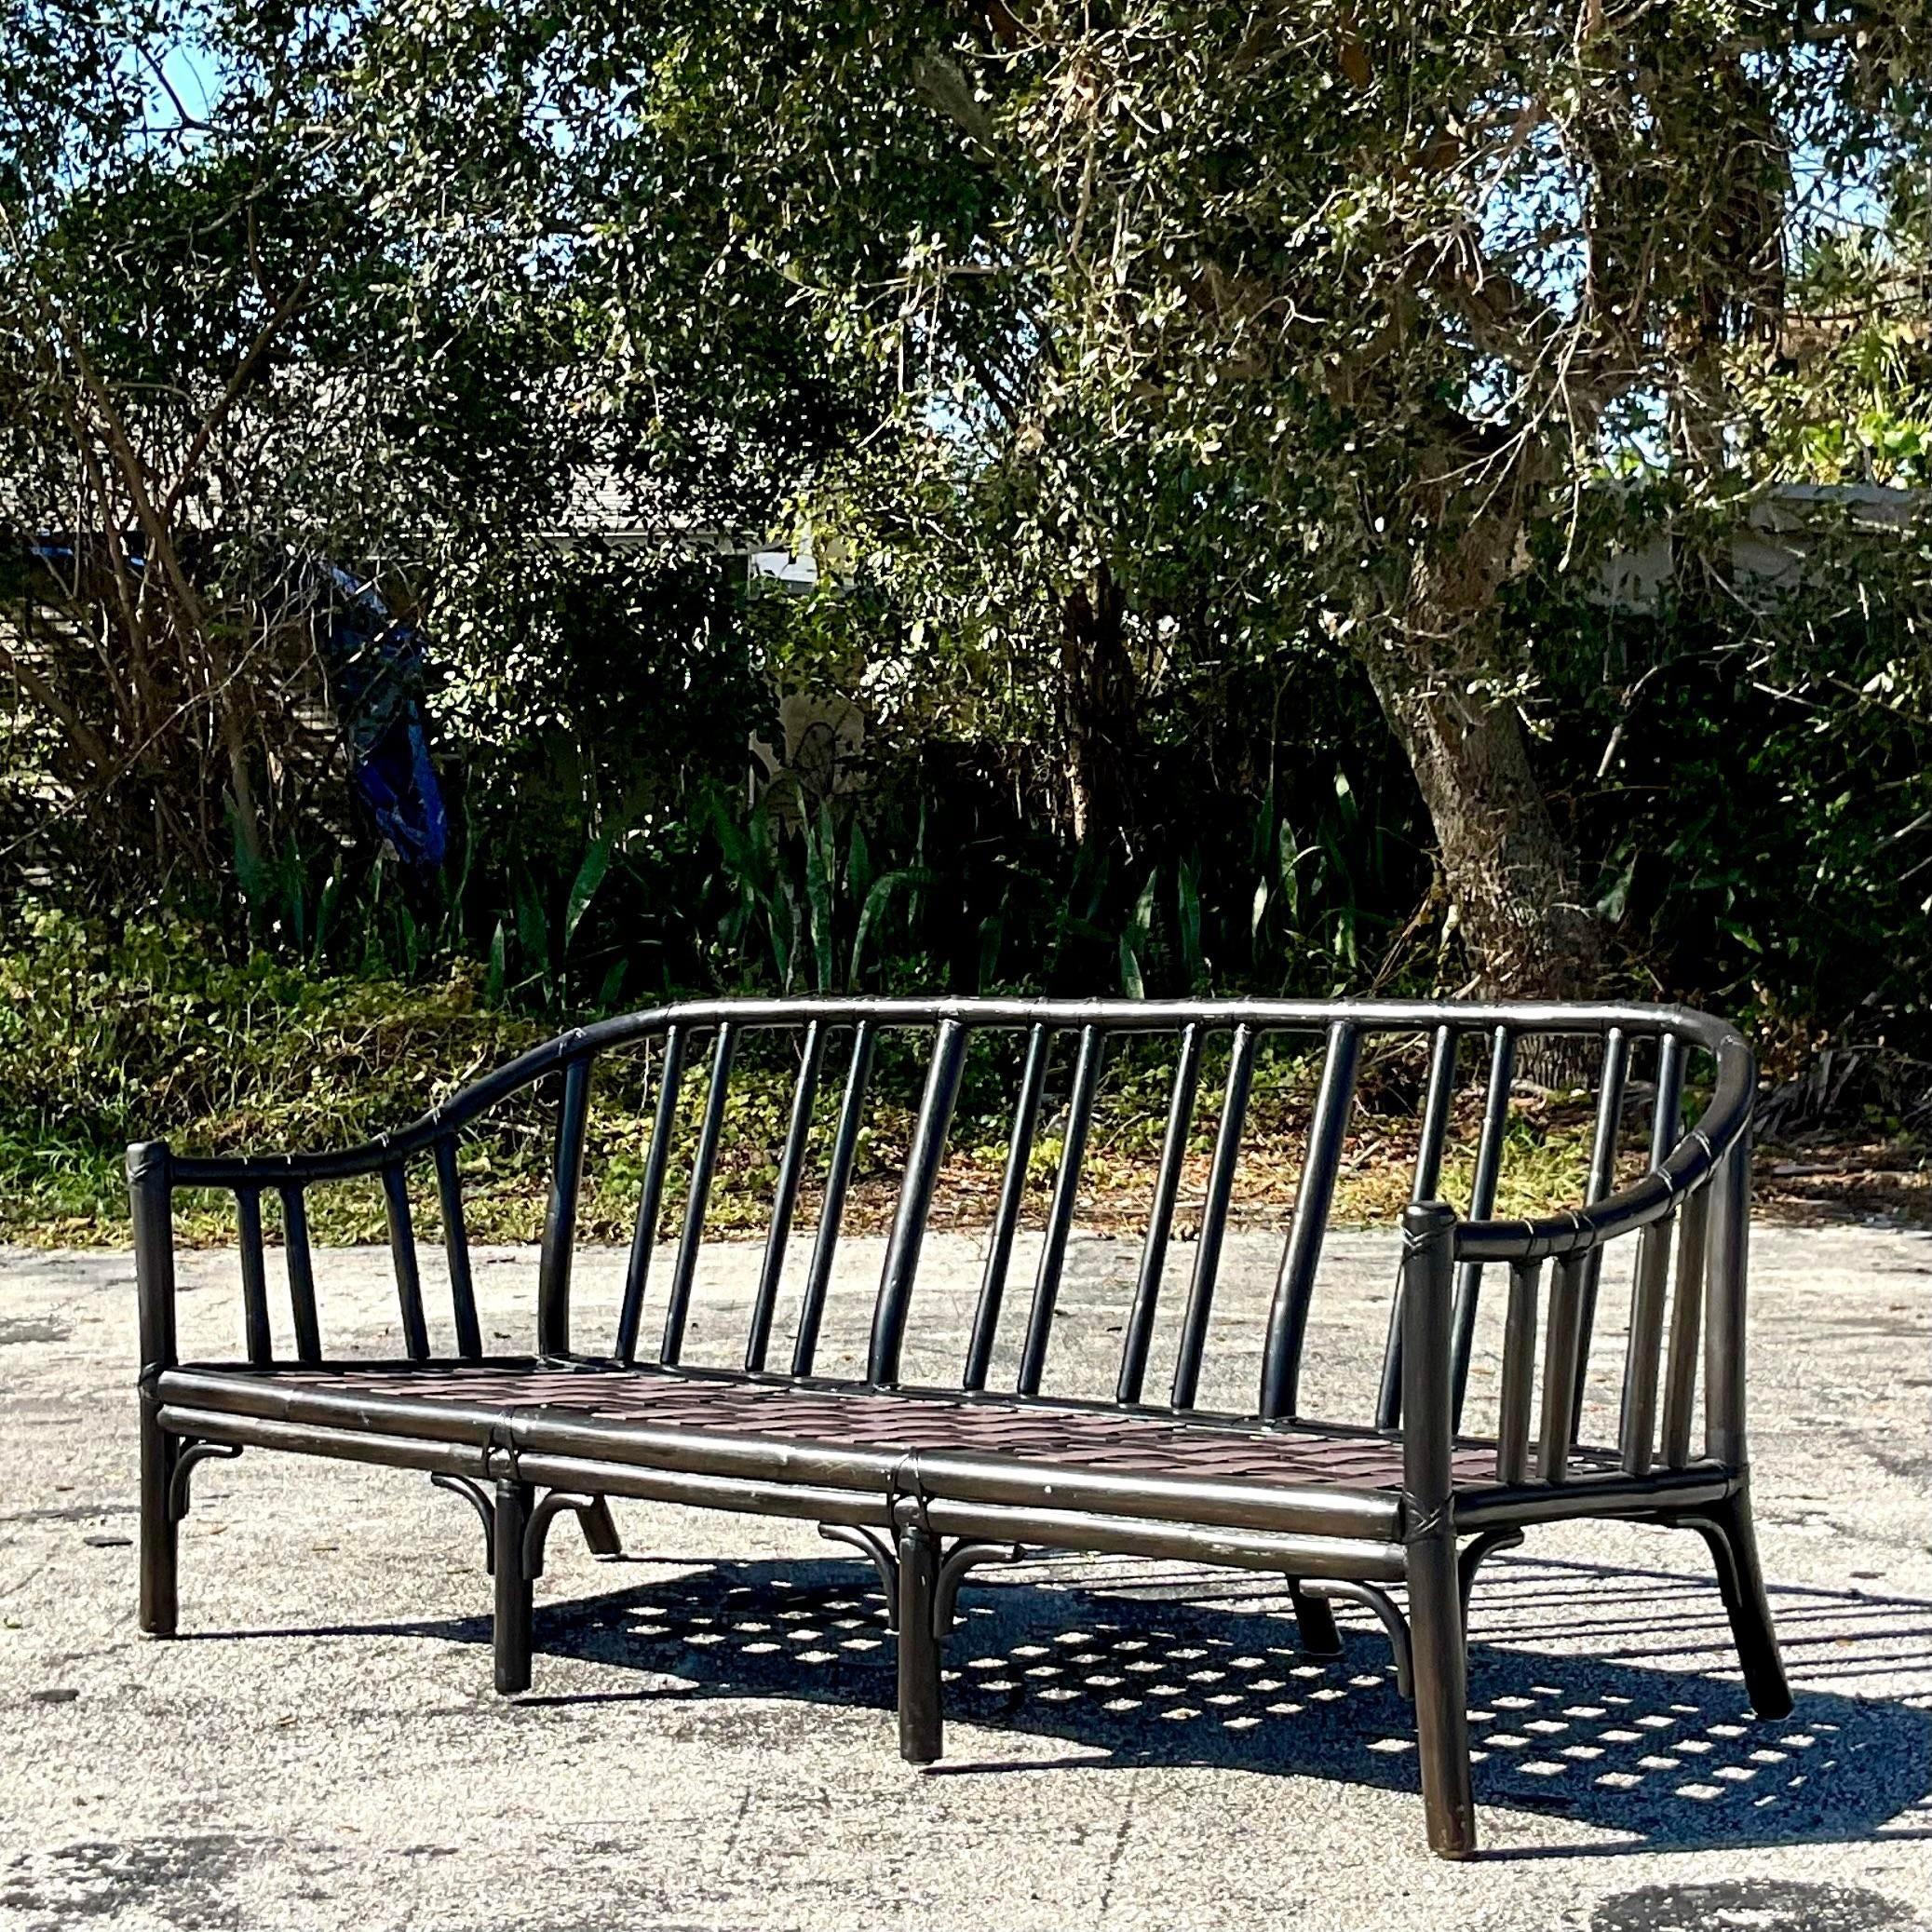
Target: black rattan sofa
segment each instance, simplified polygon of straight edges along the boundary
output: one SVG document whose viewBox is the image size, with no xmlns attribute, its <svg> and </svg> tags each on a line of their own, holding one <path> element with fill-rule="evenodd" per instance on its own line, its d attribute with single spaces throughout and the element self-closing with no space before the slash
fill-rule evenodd
<svg viewBox="0 0 1932 1932">
<path fill-rule="evenodd" d="M 940 1755 L 940 1649 L 966 1572 L 1019 1546 L 1188 1559 L 1285 1576 L 1308 1649 L 1334 1652 L 1333 1599 L 1367 1602 L 1388 1628 L 1415 1711 L 1430 1845 L 1449 1858 L 1474 1848 L 1465 1696 L 1465 1610 L 1478 1563 L 1538 1521 L 1611 1516 L 1696 1529 L 1713 1553 L 1753 1708 L 1771 1718 L 1790 1708 L 1754 1551 L 1748 1487 L 1744 1379 L 1751 1053 L 1736 1033 L 1702 1014 L 1669 1007 L 845 999 L 680 1005 L 583 1028 L 521 1057 L 405 1130 L 347 1153 L 187 1160 L 151 1141 L 129 1151 L 141 1315 L 142 1628 L 174 1632 L 178 1533 L 199 1459 L 264 1448 L 423 1470 L 477 1505 L 494 1573 L 496 1685 L 509 1693 L 531 1682 L 532 1590 L 553 1519 L 574 1512 L 595 1548 L 616 1547 L 606 1497 L 637 1497 L 811 1520 L 876 1563 L 898 1633 L 900 1749 L 913 1763 Z M 1376 1412 L 1351 1424 L 1303 1414 L 1303 1343 L 1362 1052 L 1407 1041 L 1428 1050 L 1418 1155 Z M 1041 1388 L 1103 1055 L 1124 1034 L 1171 1035 L 1179 1063 L 1113 1401 L 1050 1398 Z M 1210 1414 L 1195 1403 L 1258 1047 L 1266 1034 L 1302 1033 L 1327 1044 L 1251 1410 Z M 981 1291 L 955 1385 L 906 1386 L 899 1365 L 918 1299 L 920 1253 L 972 1034 L 1008 1034 L 1024 1055 Z M 790 1036 L 799 1074 L 741 1370 L 697 1369 L 681 1360 L 736 1051 L 754 1031 Z M 483 1352 L 466 1240 L 457 1148 L 466 1128 L 539 1080 L 557 1088 L 552 1190 L 538 1266 L 534 1351 L 506 1359 Z M 894 1029 L 924 1037 L 928 1057 L 859 1378 L 815 1375 L 819 1328 L 880 1038 Z M 655 1056 L 655 1119 L 615 1337 L 587 1351 L 572 1331 L 572 1269 L 592 1071 L 600 1057 L 628 1047 Z M 373 1173 L 385 1189 L 407 1360 L 333 1360 L 319 1333 L 304 1197 L 315 1183 Z M 1493 1220 L 1517 1053 L 1526 1038 L 1586 1056 L 1598 1087 L 1588 1202 L 1546 1221 Z M 175 1347 L 173 1196 L 179 1188 L 231 1190 L 237 1202 L 245 1359 L 182 1364 Z M 1224 1089 L 1166 1399 L 1143 1390 L 1207 1043 L 1227 1038 Z M 1021 1204 L 1055 1047 L 1072 1047 L 1059 1162 L 1012 1390 L 988 1387 Z M 1603 1250 L 1628 1236 L 1635 1242 L 1616 1443 L 1577 1440 Z M 847 1062 L 789 1360 L 773 1366 L 774 1322 L 823 1068 L 835 1042 Z M 709 1076 L 655 1358 L 638 1345 L 689 1047 L 709 1041 Z M 440 1195 L 457 1354 L 432 1355 L 411 1217 L 411 1172 L 427 1168 Z M 1437 1199 L 1462 1047 L 1486 1058 L 1488 1082 L 1467 1217 Z M 1485 1267 L 1507 1276 L 1493 1433 L 1460 1432 Z M 275 1354 L 263 1236 L 263 1195 L 280 1198 L 294 1358 Z M 1649 1171 L 1618 1191 L 1615 1154 L 1628 1108 L 1649 1108 Z M 1682 1127 L 1687 1074 L 1708 1098 L 1695 1126 Z"/>
</svg>

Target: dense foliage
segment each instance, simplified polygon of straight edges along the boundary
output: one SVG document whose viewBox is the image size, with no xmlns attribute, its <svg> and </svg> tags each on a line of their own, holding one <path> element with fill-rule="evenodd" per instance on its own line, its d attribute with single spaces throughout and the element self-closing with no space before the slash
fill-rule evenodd
<svg viewBox="0 0 1932 1932">
<path fill-rule="evenodd" d="M 75 1065 L 147 1064 L 125 1033 L 163 995 L 75 979 L 59 961 L 132 919 L 189 917 L 225 992 L 208 1009 L 300 1015 L 305 980 L 473 1002 L 480 1043 L 525 1021 L 697 987 L 1632 991 L 1697 997 L 1753 1018 L 1808 1098 L 1902 1118 L 1928 1091 L 1932 842 L 1932 29 L 1920 0 L 1344 7 L 1334 0 L 1061 7 L 391 0 L 273 9 L 246 0 L 7 0 L 0 23 L 0 827 L 9 998 L 93 1040 Z M 449 839 L 426 858 L 371 806 L 370 722 L 422 715 Z M 373 594 L 411 653 L 340 643 L 345 601 Z M 760 546 L 814 554 L 817 588 L 779 590 L 743 562 Z M 123 1123 L 98 1089 L 71 1098 L 78 1137 L 104 1147 Z M 54 1134 L 59 1102 L 10 1101 L 8 1133 Z"/>
</svg>

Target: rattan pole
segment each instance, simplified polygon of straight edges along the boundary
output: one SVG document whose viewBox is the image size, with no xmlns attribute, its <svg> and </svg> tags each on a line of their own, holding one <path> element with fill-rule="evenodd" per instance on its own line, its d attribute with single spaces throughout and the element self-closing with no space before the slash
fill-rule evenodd
<svg viewBox="0 0 1932 1932">
<path fill-rule="evenodd" d="M 1500 1390 L 1495 1472 L 1498 1482 L 1515 1484 L 1526 1479 L 1533 1399 L 1539 1293 L 1543 1263 L 1528 1261 L 1512 1263 Z"/>
<path fill-rule="evenodd" d="M 1748 1129 L 1726 1157 L 1714 1182 L 1709 1277 L 1709 1308 L 1706 1335 L 1705 1454 L 1730 1468 L 1742 1469 L 1747 1465 L 1745 1317 L 1749 1252 L 1751 1146 Z"/>
<path fill-rule="evenodd" d="M 1591 1206 L 1608 1197 L 1615 1191 L 1615 1166 L 1630 1054 L 1629 1035 L 1624 1029 L 1615 1028 L 1606 1035 L 1600 1072 L 1598 1103 L 1586 1198 Z M 1573 1394 L 1573 1441 L 1584 1399 L 1603 1259 L 1601 1248 L 1591 1250 L 1584 1277 L 1580 1318 L 1580 1344 L 1575 1385 Z"/>
<path fill-rule="evenodd" d="M 1654 1223 L 1641 1231 L 1632 1277 L 1630 1322 L 1627 1341 L 1618 1438 L 1627 1466 L 1639 1474 L 1650 1462 L 1649 1439 L 1655 1413 L 1655 1343 L 1660 1333 L 1663 1275 L 1669 1249 L 1669 1223 Z M 1651 1171 L 1660 1169 L 1675 1145 L 1681 1107 L 1683 1059 L 1682 1042 L 1668 1033 L 1659 1037 L 1650 1152 Z M 1602 1262 L 1602 1250 L 1594 1250 L 1586 1281 L 1582 1322 L 1583 1337 L 1573 1406 L 1573 1441 L 1580 1428 Z M 1593 1206 L 1615 1191 L 1614 1152 L 1606 1170 L 1601 1155 L 1604 1120 L 1600 1110 L 1598 1151 L 1593 1159 L 1587 1201 Z M 1649 1396 L 1632 1404 L 1633 1388 L 1646 1384 Z M 1605 1086 L 1609 1081 L 1609 1056 L 1606 1048 Z M 1619 1067 L 1618 1089 L 1621 1094 L 1623 1068 Z"/>
<path fill-rule="evenodd" d="M 591 1072 L 591 1061 L 587 1055 L 567 1063 L 559 1108 L 551 1177 L 538 1265 L 537 1314 L 538 1351 L 547 1356 L 567 1356 L 571 1347 L 571 1288 L 578 1206 L 585 1155 Z"/>
<path fill-rule="evenodd" d="M 1196 1101 L 1203 1034 L 1198 1024 L 1182 1029 L 1157 1176 L 1134 1295 L 1124 1334 L 1115 1399 L 1128 1404 L 1141 1399 L 1172 1227 Z"/>
<path fill-rule="evenodd" d="M 633 1237 L 627 1265 L 626 1283 L 616 1339 L 617 1358 L 628 1365 L 635 1360 L 651 1263 L 658 1237 L 665 1185 L 675 1133 L 688 1035 L 682 1025 L 672 1024 L 666 1034 L 657 1098 Z"/>
<path fill-rule="evenodd" d="M 1471 1195 L 1470 1222 L 1488 1220 L 1493 1211 L 1509 1115 L 1510 1092 L 1515 1062 L 1516 1033 L 1506 1023 L 1493 1030 L 1490 1073 Z M 1467 1387 L 1482 1276 L 1482 1263 L 1466 1260 L 1458 1266 L 1452 1325 L 1451 1369 L 1454 1424 L 1459 1427 Z"/>
<path fill-rule="evenodd" d="M 1015 1239 L 1023 1205 L 1042 1094 L 1051 1049 L 1051 1031 L 1043 1025 L 1030 1031 L 1020 1086 L 1011 1126 L 1007 1160 L 971 1332 L 962 1386 L 970 1392 L 986 1388 Z"/>
<path fill-rule="evenodd" d="M 385 1166 L 380 1173 L 385 1202 L 389 1238 L 406 1351 L 412 1360 L 428 1360 L 430 1354 L 407 1179 L 399 1162 Z"/>
<path fill-rule="evenodd" d="M 1466 1858 L 1476 1846 L 1467 1738 L 1466 1648 L 1462 1622 L 1452 1485 L 1452 1394 L 1450 1378 L 1452 1262 L 1456 1217 L 1445 1203 L 1412 1204 L 1404 1211 L 1404 1531 L 1421 1779 L 1429 1843 L 1439 1856 Z"/>
<path fill-rule="evenodd" d="M 875 1042 L 874 1023 L 862 1020 L 855 1030 L 849 1065 L 794 1342 L 791 1373 L 801 1376 L 811 1373 L 835 1258 L 844 1209 L 862 1126 Z"/>
<path fill-rule="evenodd" d="M 1035 1395 L 1040 1385 L 1078 1190 L 1104 1047 L 1104 1036 L 1098 1028 L 1087 1027 L 1081 1033 L 1061 1160 L 1050 1204 L 1017 1380 L 1019 1393 Z"/>
<path fill-rule="evenodd" d="M 1680 1469 L 1688 1466 L 1701 1347 L 1701 1324 L 1707 1292 L 1710 1190 L 1708 1186 L 1688 1196 L 1680 1211 L 1676 1273 L 1672 1302 L 1667 1374 L 1661 1430 L 1663 1461 L 1668 1468 Z"/>
<path fill-rule="evenodd" d="M 905 1761 L 917 1765 L 936 1762 L 941 1755 L 943 1738 L 939 1651 L 935 1630 L 938 1543 L 931 1531 L 916 1520 L 905 1523 L 898 1532 L 898 1713 L 900 1754 Z"/>
<path fill-rule="evenodd" d="M 267 1301 L 264 1250 L 259 1188 L 236 1188 L 238 1251 L 244 1308 L 246 1352 L 250 1363 L 264 1367 L 272 1361 L 274 1353 Z"/>
<path fill-rule="evenodd" d="M 494 1620 L 493 1629 L 494 1683 L 498 1694 L 513 1695 L 529 1689 L 532 1678 L 533 1620 L 533 1587 L 524 1561 L 524 1540 L 534 1499 L 533 1486 L 511 1479 L 499 1479 L 495 1486 L 493 1547 Z"/>
<path fill-rule="evenodd" d="M 299 1361 L 312 1365 L 321 1359 L 321 1344 L 313 1272 L 312 1250 L 304 1189 L 298 1185 L 278 1189 L 283 1223 L 285 1267 Z"/>
<path fill-rule="evenodd" d="M 1557 1266 L 1551 1293 L 1543 1375 L 1537 1472 L 1542 1480 L 1554 1483 L 1564 1480 L 1573 1437 L 1574 1392 L 1581 1342 L 1581 1323 L 1588 1255 L 1581 1254 L 1563 1258 Z"/>
<path fill-rule="evenodd" d="M 172 1207 L 169 1149 L 157 1141 L 130 1145 L 128 1161 L 138 1307 L 140 1362 L 140 1627 L 146 1635 L 174 1636 L 178 1619 L 178 1529 L 169 1500 L 178 1443 L 160 1425 L 159 1376 L 177 1363 Z"/>
<path fill-rule="evenodd" d="M 1291 1223 L 1274 1296 L 1264 1348 L 1260 1412 L 1270 1417 L 1297 1414 L 1299 1377 L 1314 1287 L 1354 1096 L 1360 1038 L 1353 1022 L 1336 1021 L 1329 1030 L 1327 1053 Z"/>
<path fill-rule="evenodd" d="M 788 1130 L 776 1183 L 771 1220 L 747 1338 L 745 1368 L 755 1373 L 765 1367 L 771 1331 L 808 1143 L 824 1049 L 824 1030 L 816 1020 L 806 1027 Z"/>
<path fill-rule="evenodd" d="M 719 1025 L 714 1044 L 706 1100 L 667 1306 L 660 1347 L 660 1360 L 669 1366 L 680 1361 L 702 1242 L 709 1198 L 723 1133 L 724 1114 L 738 1029 L 728 1020 Z"/>
<path fill-rule="evenodd" d="M 455 1140 L 453 1134 L 436 1142 L 435 1155 L 440 1217 L 459 1357 L 466 1359 L 478 1359 L 483 1352 L 476 1302 Z"/>
<path fill-rule="evenodd" d="M 950 1018 L 939 1024 L 882 1271 L 869 1349 L 869 1379 L 875 1386 L 891 1387 L 898 1381 L 900 1357 L 920 1255 L 958 1094 L 966 1041 L 966 1029 Z"/>
<path fill-rule="evenodd" d="M 1258 1038 L 1254 1030 L 1243 1025 L 1234 1034 L 1223 1108 L 1220 1117 L 1187 1304 L 1183 1314 L 1170 1393 L 1171 1406 L 1179 1412 L 1195 1408 L 1250 1091 Z"/>
<path fill-rule="evenodd" d="M 1423 1111 L 1416 1165 L 1412 1188 L 1411 1201 L 1421 1204 L 1437 1196 L 1454 1090 L 1456 1061 L 1460 1036 L 1454 1028 L 1443 1025 L 1434 1031 Z M 1376 1412 L 1376 1427 L 1390 1430 L 1399 1425 L 1401 1395 L 1402 1295 L 1400 1269 L 1392 1300 Z"/>
</svg>

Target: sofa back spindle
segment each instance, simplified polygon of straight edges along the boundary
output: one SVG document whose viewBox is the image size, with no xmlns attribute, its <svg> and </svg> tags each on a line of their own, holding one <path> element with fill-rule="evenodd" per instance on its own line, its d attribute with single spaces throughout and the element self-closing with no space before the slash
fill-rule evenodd
<svg viewBox="0 0 1932 1932">
<path fill-rule="evenodd" d="M 854 1029 L 846 1076 L 825 1180 L 817 1228 L 812 1250 L 795 1331 L 791 1373 L 799 1378 L 812 1374 L 860 1135 L 863 1128 L 876 1047 L 876 1022 L 866 1017 Z"/>
<path fill-rule="evenodd" d="M 1170 1395 L 1170 1406 L 1177 1411 L 1191 1411 L 1195 1406 L 1250 1097 L 1257 1042 L 1253 1028 L 1237 1026 L 1233 1036 L 1224 1096 L 1214 1144 L 1208 1190 L 1202 1212 L 1188 1297 L 1182 1317 Z"/>
<path fill-rule="evenodd" d="M 1182 1028 L 1157 1169 L 1132 1300 L 1124 1328 L 1115 1400 L 1125 1405 L 1141 1399 L 1198 1092 L 1203 1034 L 1200 1025 L 1191 1023 Z"/>
<path fill-rule="evenodd" d="M 591 1078 L 591 1060 L 588 1054 L 571 1059 L 565 1066 L 554 1136 L 551 1173 L 538 1262 L 537 1305 L 538 1347 L 541 1354 L 563 1356 L 571 1349 L 570 1299 L 578 1208 L 586 1150 Z"/>
<path fill-rule="evenodd" d="M 1676 1274 L 1672 1300 L 1668 1375 L 1661 1429 L 1663 1461 L 1667 1469 L 1682 1469 L 1689 1465 L 1696 1398 L 1701 1355 L 1701 1323 L 1707 1291 L 1710 1192 L 1708 1188 L 1691 1195 L 1680 1208 Z"/>
<path fill-rule="evenodd" d="M 950 1017 L 939 1023 L 882 1269 L 868 1356 L 868 1378 L 875 1386 L 891 1387 L 898 1382 L 900 1355 L 920 1255 L 961 1082 L 966 1041 L 966 1028 Z"/>
<path fill-rule="evenodd" d="M 1023 1207 L 1053 1037 L 1049 1027 L 1037 1023 L 1030 1029 L 1022 1074 L 1009 1129 L 1007 1151 L 962 1376 L 962 1387 L 968 1391 L 982 1391 L 987 1385 L 1020 1214 Z"/>
<path fill-rule="evenodd" d="M 419 1265 L 406 1172 L 400 1159 L 386 1161 L 380 1170 L 385 1203 L 389 1241 L 406 1352 L 411 1360 L 427 1360 L 431 1354 L 421 1286 Z"/>
<path fill-rule="evenodd" d="M 731 1074 L 737 1045 L 738 1028 L 727 1020 L 716 1028 L 705 1102 L 666 1309 L 659 1352 L 659 1361 L 672 1366 L 681 1360 L 711 1189 L 723 1136 Z"/>
<path fill-rule="evenodd" d="M 1439 1198 L 1441 1168 L 1454 1095 L 1456 1063 L 1460 1036 L 1454 1026 L 1438 1026 L 1433 1033 L 1410 1199 L 1412 1205 L 1419 1205 Z M 1401 1370 L 1403 1272 L 1398 1268 L 1393 1293 L 1376 1409 L 1376 1426 L 1386 1431 L 1398 1427 L 1401 1412 Z"/>
<path fill-rule="evenodd" d="M 1630 1036 L 1623 1028 L 1613 1028 L 1606 1034 L 1598 1075 L 1598 1100 L 1585 1196 L 1586 1204 L 1595 1205 L 1614 1195 L 1631 1047 Z M 1577 1370 L 1573 1396 L 1573 1417 L 1581 1418 L 1603 1261 L 1601 1250 L 1591 1250 L 1584 1277 Z"/>
<path fill-rule="evenodd" d="M 1267 1417 L 1294 1416 L 1298 1412 L 1300 1374 L 1316 1277 L 1354 1097 L 1359 1053 L 1359 1032 L 1353 1022 L 1339 1020 L 1329 1028 L 1323 1072 L 1307 1140 L 1306 1152 L 1266 1331 L 1259 1412 Z"/>
<path fill-rule="evenodd" d="M 1742 1466 L 1746 1460 L 1745 1394 L 1745 1311 L 1749 1239 L 1750 1152 L 1748 1128 L 1724 1156 L 1712 1187 L 1708 1257 L 1706 1344 L 1705 1456 L 1730 1466 Z"/>
<path fill-rule="evenodd" d="M 237 1212 L 238 1257 L 242 1287 L 246 1355 L 250 1363 L 263 1366 L 273 1360 L 274 1351 L 267 1299 L 262 1216 L 259 1187 L 242 1186 L 235 1189 Z"/>
<path fill-rule="evenodd" d="M 805 1028 L 782 1155 L 775 1183 L 773 1204 L 747 1338 L 744 1364 L 747 1372 L 755 1373 L 764 1371 L 801 1181 L 804 1173 L 825 1047 L 825 1029 L 816 1019 Z"/>
<path fill-rule="evenodd" d="M 483 1353 L 475 1295 L 455 1135 L 440 1135 L 433 1145 L 439 1201 L 458 1354 L 463 1359 L 478 1359 Z"/>
<path fill-rule="evenodd" d="M 285 1266 L 299 1361 L 310 1364 L 321 1361 L 322 1353 L 304 1189 L 297 1183 L 277 1189 L 282 1215 Z"/>
<path fill-rule="evenodd" d="M 1081 1030 L 1060 1161 L 1047 1219 L 1016 1385 L 1020 1394 L 1037 1395 L 1042 1382 L 1048 1342 L 1075 1208 L 1104 1049 L 1104 1037 L 1097 1027 L 1088 1026 Z"/>
<path fill-rule="evenodd" d="M 1505 1022 L 1492 1029 L 1490 1071 L 1472 1184 L 1468 1219 L 1486 1222 L 1493 1214 L 1509 1118 L 1517 1045 L 1517 1031 Z M 1452 1322 L 1451 1380 L 1453 1424 L 1460 1427 L 1469 1376 L 1483 1269 L 1480 1260 L 1463 1260 L 1457 1267 Z"/>
<path fill-rule="evenodd" d="M 680 1102 L 688 1034 L 685 1025 L 673 1021 L 664 1034 L 653 1124 L 632 1239 L 628 1260 L 615 1346 L 616 1358 L 628 1364 L 636 1358 L 650 1269 L 661 1222 L 664 1191 Z"/>
<path fill-rule="evenodd" d="M 1518 1485 L 1527 1479 L 1538 1324 L 1538 1305 L 1544 1263 L 1538 1260 L 1520 1260 L 1511 1264 L 1499 1397 L 1495 1475 L 1499 1482 Z"/>
</svg>

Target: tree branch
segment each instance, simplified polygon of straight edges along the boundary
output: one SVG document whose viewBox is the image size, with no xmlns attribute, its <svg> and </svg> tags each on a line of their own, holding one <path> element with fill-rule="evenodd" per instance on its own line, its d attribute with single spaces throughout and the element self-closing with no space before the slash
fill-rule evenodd
<svg viewBox="0 0 1932 1932">
<path fill-rule="evenodd" d="M 223 393 L 199 426 L 179 466 L 177 477 L 161 507 L 161 515 L 171 520 L 216 430 L 230 412 L 266 352 L 314 283 L 314 270 L 305 269 L 258 332 L 231 376 Z"/>
</svg>

